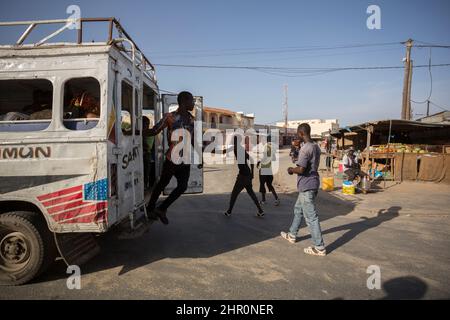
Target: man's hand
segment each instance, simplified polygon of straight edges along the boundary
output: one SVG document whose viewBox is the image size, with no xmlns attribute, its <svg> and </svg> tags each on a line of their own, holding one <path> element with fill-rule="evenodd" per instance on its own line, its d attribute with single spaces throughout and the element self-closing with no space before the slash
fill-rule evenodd
<svg viewBox="0 0 450 320">
<path fill-rule="evenodd" d="M 293 175 L 291 174 L 296 174 L 301 175 L 305 173 L 306 169 L 304 167 L 298 166 L 294 168 L 293 167 L 289 167 L 287 171 L 288 171 L 288 174 Z"/>
</svg>

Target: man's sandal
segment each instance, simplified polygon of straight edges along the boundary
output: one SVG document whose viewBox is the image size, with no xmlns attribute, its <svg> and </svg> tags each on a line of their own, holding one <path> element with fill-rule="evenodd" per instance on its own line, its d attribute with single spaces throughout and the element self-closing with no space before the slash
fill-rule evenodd
<svg viewBox="0 0 450 320">
<path fill-rule="evenodd" d="M 281 232 L 280 234 L 282 238 L 283 238 L 291 243 L 296 243 L 297 240 L 296 237 L 292 237 L 289 233 L 285 232 Z"/>
<path fill-rule="evenodd" d="M 320 250 L 314 247 L 309 247 L 304 249 L 304 253 L 306 254 L 318 256 L 326 256 L 326 249 Z"/>
</svg>

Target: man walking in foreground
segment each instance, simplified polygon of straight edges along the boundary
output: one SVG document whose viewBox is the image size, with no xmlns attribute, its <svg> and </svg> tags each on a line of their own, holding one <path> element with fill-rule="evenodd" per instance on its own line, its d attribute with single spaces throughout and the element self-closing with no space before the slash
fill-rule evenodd
<svg viewBox="0 0 450 320">
<path fill-rule="evenodd" d="M 294 218 L 291 226 L 289 232 L 281 232 L 282 237 L 292 243 L 296 243 L 297 234 L 299 230 L 303 217 L 305 217 L 306 224 L 308 225 L 314 245 L 304 249 L 304 253 L 312 255 L 321 256 L 326 256 L 326 251 L 323 239 L 315 202 L 320 184 L 318 170 L 320 159 L 321 151 L 318 145 L 314 143 L 310 136 L 311 128 L 307 123 L 303 123 L 298 126 L 297 134 L 303 144 L 298 155 L 298 159 L 296 163 L 297 167 L 288 167 L 288 174 L 297 174 L 297 186 L 299 193 L 294 209 Z"/>
</svg>

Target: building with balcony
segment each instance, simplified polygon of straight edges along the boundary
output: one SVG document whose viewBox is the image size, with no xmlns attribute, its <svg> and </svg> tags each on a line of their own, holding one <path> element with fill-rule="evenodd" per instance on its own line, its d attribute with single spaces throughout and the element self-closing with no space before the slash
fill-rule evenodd
<svg viewBox="0 0 450 320">
<path fill-rule="evenodd" d="M 328 133 L 330 131 L 337 130 L 339 127 L 339 123 L 337 119 L 311 119 L 307 120 L 294 120 L 288 121 L 288 129 L 297 129 L 298 125 L 302 123 L 308 123 L 311 127 L 311 136 L 318 139 L 322 137 L 324 133 Z M 285 122 L 277 122 L 276 125 L 280 127 L 285 127 Z"/>
<path fill-rule="evenodd" d="M 212 107 L 204 106 L 203 111 L 203 115 L 204 129 L 212 128 L 221 130 L 242 128 L 240 129 L 246 130 L 254 127 L 255 114 L 245 114 L 242 112 L 235 112 L 227 109 Z"/>
</svg>

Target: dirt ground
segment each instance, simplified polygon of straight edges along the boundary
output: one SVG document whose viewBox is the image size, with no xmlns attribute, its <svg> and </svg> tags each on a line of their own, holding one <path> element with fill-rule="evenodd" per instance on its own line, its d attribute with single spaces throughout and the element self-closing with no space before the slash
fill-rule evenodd
<svg viewBox="0 0 450 320">
<path fill-rule="evenodd" d="M 293 245 L 279 237 L 280 231 L 287 230 L 292 220 L 292 209 L 296 199 L 295 178 L 285 172 L 290 161 L 286 150 L 281 151 L 280 171 L 275 179 L 282 204 L 276 208 L 270 195 L 265 206 L 266 216 L 262 218 L 254 217 L 256 210 L 245 191 L 239 196 L 232 218 L 223 217 L 236 174 L 235 166 L 205 166 L 205 193 L 196 195 L 185 195 L 169 209 L 170 224 L 166 227 L 160 223 L 153 224 L 149 232 L 139 239 L 119 240 L 112 234 L 101 237 L 100 242 L 102 249 L 101 254 L 82 267 L 81 290 L 68 290 L 66 284 L 66 266 L 60 260 L 47 272 L 32 283 L 19 287 L 0 287 L 0 299 L 219 299 L 443 299 L 450 298 L 450 185 L 407 182 L 399 184 L 381 182 L 372 193 L 346 196 L 338 189 L 332 192 L 319 191 L 318 206 L 322 229 L 329 254 L 325 257 L 306 256 L 302 249 L 310 244 L 309 232 L 305 226 L 300 230 L 300 241 Z M 381 289 L 368 289 L 368 266 L 376 266 L 380 268 Z M 256 178 L 254 189 L 258 191 Z"/>
</svg>

